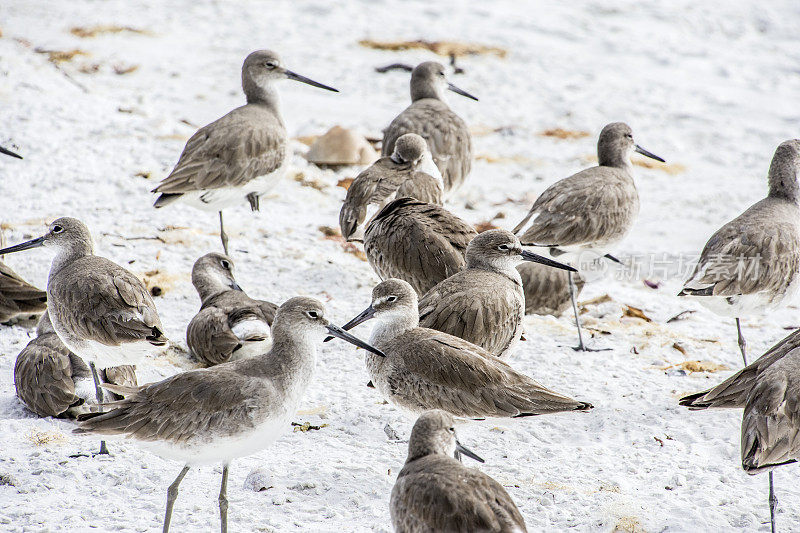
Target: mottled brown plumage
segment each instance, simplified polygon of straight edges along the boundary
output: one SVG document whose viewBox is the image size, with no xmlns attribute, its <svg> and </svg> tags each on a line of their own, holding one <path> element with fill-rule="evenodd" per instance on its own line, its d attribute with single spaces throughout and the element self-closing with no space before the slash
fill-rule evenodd
<svg viewBox="0 0 800 533">
<path fill-rule="evenodd" d="M 6 322 L 19 315 L 32 314 L 38 314 L 45 311 L 47 304 L 47 296 L 45 292 L 28 283 L 0 260 L 0 322 Z"/>
</svg>

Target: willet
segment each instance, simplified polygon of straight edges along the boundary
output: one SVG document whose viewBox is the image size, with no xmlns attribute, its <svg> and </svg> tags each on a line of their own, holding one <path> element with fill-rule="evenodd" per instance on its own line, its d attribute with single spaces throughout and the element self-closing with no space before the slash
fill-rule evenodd
<svg viewBox="0 0 800 533">
<path fill-rule="evenodd" d="M 180 199 L 200 209 L 219 212 L 220 235 L 225 253 L 228 254 L 227 238 L 223 224 L 222 209 L 235 204 L 246 198 L 254 211 L 259 210 L 259 197 L 273 188 L 284 175 L 287 156 L 288 137 L 280 114 L 278 95 L 274 85 L 279 80 L 290 79 L 335 92 L 337 90 L 299 75 L 285 68 L 277 54 L 267 50 L 259 50 L 249 54 L 242 65 L 242 86 L 247 103 L 199 130 L 189 139 L 174 169 L 153 192 L 160 193 L 154 205 L 158 208 Z"/>
<path fill-rule="evenodd" d="M 418 65 L 412 72 L 410 86 L 412 103 L 392 121 L 384 131 L 382 155 L 390 155 L 394 150 L 394 145 L 398 138 L 407 133 L 415 133 L 423 137 L 427 142 L 436 164 L 444 179 L 444 189 L 446 193 L 461 186 L 471 169 L 473 151 L 471 135 L 465 122 L 448 107 L 444 93 L 448 90 L 477 101 L 477 98 L 446 81 L 444 66 L 437 62 L 425 62 Z"/>
<path fill-rule="evenodd" d="M 510 496 L 500 483 L 481 471 L 464 467 L 453 455 L 462 454 L 482 463 L 483 459 L 461 445 L 456 436 L 453 417 L 442 410 L 431 410 L 422 414 L 413 426 L 406 462 L 398 476 L 391 494 L 390 511 L 394 531 L 398 533 L 422 533 L 442 531 L 470 532 L 474 531 L 522 533 L 527 531 L 523 517 Z"/>
<path fill-rule="evenodd" d="M 0 260 L 0 322 L 4 323 L 19 315 L 32 314 L 38 314 L 44 312 L 47 306 L 47 297 L 46 292 L 42 291 L 24 280 Z"/>
<path fill-rule="evenodd" d="M 521 337 L 525 310 L 525 297 L 520 276 L 515 266 L 522 261 L 529 261 L 569 271 L 576 271 L 572 267 L 556 262 L 523 249 L 518 238 L 510 232 L 502 229 L 494 229 L 479 234 L 469 244 L 466 251 L 466 268 L 439 283 L 419 299 L 419 325 L 458 337 L 478 346 L 498 357 L 503 357 L 512 351 Z"/>
<path fill-rule="evenodd" d="M 768 175 L 769 188 L 767 197 L 752 206 L 739 216 L 719 229 L 707 242 L 691 277 L 685 283 L 679 295 L 697 297 L 699 302 L 718 315 L 735 318 L 741 354 L 746 367 L 746 343 L 741 330 L 740 317 L 773 309 L 789 302 L 797 294 L 800 268 L 800 186 L 797 179 L 800 174 L 800 140 L 790 140 L 779 145 L 773 157 Z"/>
<path fill-rule="evenodd" d="M 249 298 L 238 285 L 233 274 L 234 262 L 226 256 L 218 253 L 208 253 L 195 262 L 192 273 L 192 281 L 201 299 L 201 309 L 190 322 L 187 329 L 187 343 L 192 353 L 209 366 L 268 351 L 271 343 L 270 327 L 273 321 L 277 307 L 274 303 Z"/>
<path fill-rule="evenodd" d="M 327 332 L 355 345 L 378 353 L 382 353 L 333 325 L 323 316 L 324 307 L 318 300 L 298 296 L 287 301 L 277 310 L 272 330 L 274 341 L 271 350 L 256 356 L 225 363 L 210 368 L 188 371 L 140 388 L 106 387 L 125 395 L 125 399 L 111 404 L 107 413 L 86 415 L 76 432 L 125 435 L 138 441 L 143 447 L 164 458 L 183 462 L 185 466 L 169 488 L 163 532 L 168 532 L 179 485 L 191 466 L 222 462 L 223 471 L 219 502 L 222 533 L 226 533 L 228 503 L 226 492 L 229 465 L 232 460 L 258 452 L 273 442 L 287 429 L 311 378 L 315 363 L 316 346 Z"/>
<path fill-rule="evenodd" d="M 417 134 L 409 133 L 397 138 L 392 155 L 382 157 L 358 175 L 348 188 L 345 200 L 340 211 L 339 221 L 342 235 L 348 241 L 363 240 L 363 231 L 358 231 L 368 219 L 368 207 L 377 206 L 376 212 L 390 201 L 396 198 L 411 194 L 419 200 L 434 203 L 441 203 L 443 184 L 441 175 L 433 160 L 425 140 Z M 417 185 L 407 185 L 403 187 L 403 195 L 398 195 L 398 189 L 406 182 Z"/>
<path fill-rule="evenodd" d="M 17 396 L 29 410 L 40 416 L 65 417 L 73 418 L 82 413 L 89 412 L 94 401 L 95 391 L 92 375 L 89 367 L 63 344 L 56 334 L 49 319 L 48 313 L 43 313 L 37 327 L 37 335 L 17 356 L 14 372 L 14 380 Z M 137 386 L 136 378 L 133 366 L 112 367 L 100 372 L 101 380 L 108 383 L 127 386 Z"/>
<path fill-rule="evenodd" d="M 600 133 L 597 146 L 599 164 L 554 183 L 540 195 L 524 218 L 513 230 L 523 244 L 549 247 L 552 256 L 558 256 L 568 252 L 575 254 L 590 252 L 613 259 L 607 252 L 626 235 L 631 228 L 639 212 L 639 199 L 633 178 L 630 157 L 634 151 L 664 163 L 664 160 L 635 144 L 630 126 L 619 122 L 606 125 Z M 573 279 L 569 273 L 568 281 L 579 341 L 578 350 L 587 350 L 583 341 L 577 309 Z"/>
<path fill-rule="evenodd" d="M 559 316 L 570 307 L 569 273 L 562 270 L 552 268 L 532 262 L 526 262 L 516 266 L 521 278 L 525 299 L 525 314 Z M 578 273 L 572 273 L 577 297 L 585 286 L 585 279 Z"/>
<path fill-rule="evenodd" d="M 786 337 L 759 358 L 714 388 L 682 398 L 680 404 L 692 410 L 700 410 L 710 408 L 744 408 L 741 433 L 741 452 L 742 468 L 750 475 L 769 471 L 769 500 L 772 531 L 775 532 L 775 516 L 777 508 L 777 499 L 774 492 L 773 471 L 775 467 L 796 462 L 800 457 L 800 329 Z"/>
<path fill-rule="evenodd" d="M 12 151 L 1 146 L 0 147 L 0 153 L 16 158 L 21 159 L 23 159 L 23 157 L 16 153 Z"/>
<path fill-rule="evenodd" d="M 516 371 L 505 362 L 479 347 L 455 336 L 419 326 L 417 296 L 412 287 L 402 280 L 390 279 L 379 284 L 373 289 L 371 305 L 343 327 L 349 329 L 374 317 L 378 322 L 373 330 L 370 343 L 383 352 L 385 357 L 366 356 L 366 365 L 372 381 L 383 397 L 403 409 L 417 414 L 428 409 L 442 409 L 458 417 L 473 419 L 496 417 L 519 417 L 567 411 L 585 411 L 593 408 L 590 403 L 578 401 L 544 387 L 532 379 Z"/>
<path fill-rule="evenodd" d="M 148 291 L 138 278 L 120 266 L 104 258 L 93 255 L 92 237 L 85 225 L 75 218 L 63 217 L 54 221 L 45 235 L 27 242 L 0 250 L 0 255 L 42 246 L 55 248 L 56 253 L 51 265 L 47 288 L 48 312 L 54 329 L 67 348 L 89 364 L 95 383 L 98 403 L 103 404 L 103 392 L 99 385 L 97 369 L 136 363 L 156 346 L 163 346 L 167 341 L 155 305 Z M 102 442 L 100 453 L 109 453 Z"/>
</svg>

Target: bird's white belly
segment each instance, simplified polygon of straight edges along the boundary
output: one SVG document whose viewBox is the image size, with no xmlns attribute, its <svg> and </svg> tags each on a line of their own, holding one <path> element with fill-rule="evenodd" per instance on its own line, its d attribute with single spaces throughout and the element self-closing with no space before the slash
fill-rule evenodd
<svg viewBox="0 0 800 533">
<path fill-rule="evenodd" d="M 233 352 L 230 359 L 232 361 L 264 354 L 270 350 L 272 346 L 272 338 L 268 337 L 266 340 L 257 342 L 249 341 L 242 343 L 242 347 Z"/>
<path fill-rule="evenodd" d="M 66 338 L 59 335 L 66 346 L 87 363 L 94 363 L 98 369 L 103 369 L 123 365 L 135 365 L 148 355 L 153 353 L 156 348 L 147 341 L 141 341 L 125 343 L 118 346 L 109 346 L 96 341 L 71 338 Z"/>
<path fill-rule="evenodd" d="M 256 177 L 241 186 L 231 187 L 225 187 L 195 191 L 184 193 L 180 200 L 196 208 L 207 211 L 219 211 L 246 202 L 245 197 L 252 192 L 259 196 L 265 194 L 274 188 L 286 174 L 287 165 L 285 163 L 274 172 Z"/>
<path fill-rule="evenodd" d="M 766 292 L 762 292 L 751 294 L 727 297 L 719 296 L 697 296 L 693 298 L 715 314 L 726 317 L 734 318 L 738 318 L 755 314 L 759 314 L 776 309 L 784 304 L 789 302 L 797 292 L 796 281 L 789 286 L 792 290 L 793 294 L 788 291 L 782 295 L 777 295 L 772 297 Z"/>
</svg>

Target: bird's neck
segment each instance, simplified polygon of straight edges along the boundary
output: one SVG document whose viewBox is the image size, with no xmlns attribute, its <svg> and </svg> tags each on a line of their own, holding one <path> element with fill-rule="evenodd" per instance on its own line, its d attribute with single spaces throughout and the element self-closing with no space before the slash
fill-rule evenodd
<svg viewBox="0 0 800 533">
<path fill-rule="evenodd" d="M 192 282 L 198 293 L 202 304 L 206 304 L 207 301 L 216 296 L 228 290 L 232 289 L 215 278 L 213 275 L 199 275 L 197 276 L 193 276 Z"/>
<path fill-rule="evenodd" d="M 415 102 L 422 99 L 434 99 L 447 103 L 442 92 L 437 90 L 437 88 L 430 84 L 412 84 L 410 92 L 411 92 L 411 101 Z"/>
<path fill-rule="evenodd" d="M 785 199 L 795 203 L 800 202 L 800 188 L 798 185 L 798 169 L 793 165 L 788 162 L 773 163 L 770 169 L 768 180 L 769 182 L 769 197 Z"/>
<path fill-rule="evenodd" d="M 604 166 L 616 168 L 626 171 L 626 173 L 630 174 L 632 170 L 632 164 L 630 158 L 627 154 L 622 154 L 617 152 L 605 153 L 598 153 L 598 162 L 599 166 Z"/>
<path fill-rule="evenodd" d="M 278 388 L 286 391 L 304 387 L 308 382 L 315 366 L 317 345 L 320 339 L 313 339 L 309 336 L 285 334 L 280 326 L 273 325 L 272 331 L 273 339 L 272 349 L 262 354 L 253 358 L 258 373 L 263 377 L 269 377 L 271 382 Z"/>
<path fill-rule="evenodd" d="M 67 248 L 63 248 L 59 249 L 52 261 L 48 279 L 52 279 L 57 274 L 67 266 L 73 262 L 84 257 L 93 255 L 90 244 L 89 246 L 78 246 Z"/>
<path fill-rule="evenodd" d="M 370 339 L 370 343 L 378 347 L 392 340 L 402 334 L 419 326 L 419 317 L 416 308 L 413 312 L 401 313 L 377 321 L 372 331 Z"/>
<path fill-rule="evenodd" d="M 277 91 L 272 84 L 266 86 L 257 84 L 250 79 L 244 81 L 243 88 L 247 103 L 264 106 L 274 111 L 280 117 L 280 99 Z"/>
</svg>

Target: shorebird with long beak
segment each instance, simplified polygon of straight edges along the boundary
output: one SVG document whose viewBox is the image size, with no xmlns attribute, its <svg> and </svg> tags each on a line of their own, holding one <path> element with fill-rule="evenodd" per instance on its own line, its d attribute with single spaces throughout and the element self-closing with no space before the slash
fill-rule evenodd
<svg viewBox="0 0 800 533">
<path fill-rule="evenodd" d="M 477 235 L 469 244 L 466 251 L 466 268 L 439 283 L 419 299 L 419 325 L 458 337 L 478 346 L 500 358 L 510 353 L 519 341 L 522 334 L 525 311 L 525 296 L 520 275 L 515 267 L 524 260 L 575 273 L 574 268 L 523 249 L 518 238 L 511 232 L 497 228 Z"/>
<path fill-rule="evenodd" d="M 476 97 L 458 88 L 447 80 L 444 66 L 437 62 L 423 62 L 413 69 L 410 83 L 411 105 L 398 115 L 384 131 L 382 150 L 382 155 L 387 156 L 393 153 L 396 141 L 404 134 L 415 133 L 423 137 L 428 144 L 434 160 L 444 179 L 444 190 L 447 194 L 461 186 L 469 173 L 471 168 L 473 153 L 471 134 L 465 122 L 449 108 L 446 102 L 446 91 L 449 90 L 476 101 Z"/>
<path fill-rule="evenodd" d="M 377 321 L 369 343 L 384 352 L 385 358 L 366 354 L 366 364 L 372 382 L 384 398 L 402 409 L 417 414 L 430 409 L 441 409 L 457 417 L 472 419 L 519 417 L 570 411 L 587 411 L 593 407 L 590 403 L 579 401 L 546 388 L 480 347 L 451 335 L 419 326 L 418 303 L 416 294 L 411 286 L 402 280 L 390 279 L 373 288 L 371 305 L 342 328 L 350 329 L 374 317 Z"/>
<path fill-rule="evenodd" d="M 379 357 L 383 357 L 382 352 L 331 324 L 324 316 L 324 306 L 317 300 L 305 297 L 295 297 L 282 304 L 276 313 L 272 329 L 274 341 L 271 349 L 261 354 L 207 368 L 181 373 L 159 382 L 136 388 L 105 386 L 110 390 L 123 393 L 126 399 L 110 404 L 111 410 L 105 413 L 85 415 L 76 432 L 109 435 L 125 435 L 161 457 L 181 462 L 185 465 L 167 491 L 167 501 L 163 532 L 168 532 L 179 485 L 191 467 L 222 462 L 223 468 L 219 504 L 222 533 L 226 533 L 228 508 L 227 485 L 229 466 L 233 459 L 247 456 L 266 448 L 288 429 L 314 371 L 317 347 L 327 333 L 367 350 Z"/>
<path fill-rule="evenodd" d="M 4 323 L 20 315 L 35 314 L 43 313 L 47 307 L 47 296 L 45 292 L 32 285 L 23 279 L 4 263 L 0 260 L 0 323 Z"/>
<path fill-rule="evenodd" d="M 288 137 L 280 114 L 278 94 L 275 85 L 280 80 L 289 79 L 334 92 L 338 90 L 285 69 L 277 53 L 267 50 L 258 50 L 247 56 L 242 67 L 242 86 L 247 103 L 199 130 L 189 139 L 174 169 L 152 192 L 160 193 L 154 205 L 157 209 L 179 200 L 184 201 L 200 209 L 219 212 L 220 234 L 224 251 L 228 256 L 228 237 L 224 230 L 222 210 L 247 199 L 253 211 L 259 210 L 259 197 L 273 188 L 286 173 Z"/>
<path fill-rule="evenodd" d="M 0 250 L 0 255 L 44 246 L 55 249 L 47 284 L 48 314 L 54 330 L 67 348 L 89 364 L 95 384 L 98 404 L 104 403 L 97 370 L 119 365 L 134 364 L 153 351 L 155 346 L 164 346 L 167 341 L 157 310 L 148 290 L 137 277 L 122 267 L 105 258 L 94 255 L 91 234 L 82 222 L 74 218 L 62 217 L 51 223 L 46 234 L 30 241 Z M 105 443 L 101 442 L 100 454 L 108 453 Z"/>
<path fill-rule="evenodd" d="M 642 148 L 634 142 L 631 128 L 626 123 L 619 122 L 606 125 L 600 133 L 597 146 L 598 166 L 589 168 L 554 183 L 540 195 L 524 218 L 512 231 L 519 236 L 522 245 L 534 245 L 549 248 L 552 256 L 557 257 L 567 252 L 571 255 L 588 252 L 617 261 L 608 253 L 631 229 L 639 213 L 640 203 L 632 172 L 631 155 L 635 152 L 659 161 L 664 160 Z M 568 279 L 571 299 L 579 340 L 578 350 L 588 350 L 583 340 L 577 309 L 573 276 Z"/>
<path fill-rule="evenodd" d="M 475 532 L 482 531 L 523 533 L 527 531 L 524 519 L 511 497 L 500 483 L 481 471 L 463 466 L 454 456 L 464 455 L 483 464 L 483 459 L 460 444 L 456 436 L 453 417 L 442 410 L 432 410 L 423 413 L 417 420 L 412 429 L 406 462 L 399 474 L 391 493 L 390 513 L 395 533 L 424 533 L 442 531 Z"/>
<path fill-rule="evenodd" d="M 743 408 L 741 432 L 741 462 L 743 470 L 751 475 L 769 472 L 769 502 L 772 533 L 776 531 L 775 518 L 777 507 L 777 499 L 774 492 L 773 471 L 776 467 L 797 462 L 800 458 L 800 331 L 795 331 L 786 337 L 755 361 L 715 387 L 683 398 L 678 402 L 692 410 L 724 408 Z"/>
<path fill-rule="evenodd" d="M 252 299 L 240 288 L 233 275 L 234 263 L 229 257 L 218 253 L 208 253 L 195 262 L 192 272 L 192 282 L 201 299 L 201 309 L 190 322 L 187 329 L 187 343 L 191 352 L 204 363 L 213 365 L 268 351 L 271 343 L 271 335 L 270 328 L 278 306 L 270 302 Z"/>
<path fill-rule="evenodd" d="M 373 217 L 368 217 L 368 209 L 372 206 L 376 206 L 375 213 L 392 200 L 411 194 L 418 200 L 433 203 L 442 203 L 443 185 L 442 176 L 434 163 L 426 142 L 423 138 L 413 132 L 401 136 L 395 144 L 393 154 L 382 157 L 358 175 L 348 188 L 345 200 L 340 211 L 339 221 L 342 235 L 347 241 L 356 241 L 363 240 L 363 225 Z M 398 191 L 403 186 L 402 196 Z"/>
<path fill-rule="evenodd" d="M 697 301 L 718 315 L 735 318 L 738 343 L 744 364 L 747 365 L 746 343 L 741 330 L 740 317 L 760 313 L 777 308 L 789 302 L 795 297 L 800 285 L 800 186 L 800 139 L 785 141 L 775 151 L 768 174 L 768 195 L 718 230 L 707 242 L 693 273 L 678 295 L 695 297 Z"/>
</svg>

